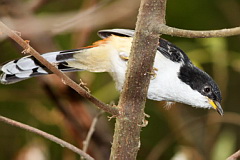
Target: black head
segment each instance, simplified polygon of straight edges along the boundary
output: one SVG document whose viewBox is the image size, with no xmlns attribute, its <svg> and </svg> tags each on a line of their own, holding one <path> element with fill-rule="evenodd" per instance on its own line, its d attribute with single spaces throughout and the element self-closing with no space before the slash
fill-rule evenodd
<svg viewBox="0 0 240 160">
<path fill-rule="evenodd" d="M 208 101 L 211 106 L 215 109 L 222 115 L 223 113 L 220 103 L 222 99 L 219 87 L 217 85 L 211 77 L 205 72 L 194 66 L 186 54 L 179 48 L 173 44 L 166 40 L 160 38 L 159 42 L 160 44 L 158 48 L 158 51 L 160 51 L 162 55 L 174 62 L 178 63 L 181 65 L 180 70 L 178 74 L 178 78 L 183 82 L 188 85 L 194 90 L 199 92 L 203 96 L 208 98 Z"/>
<path fill-rule="evenodd" d="M 185 64 L 181 66 L 180 71 L 178 74 L 179 79 L 183 82 L 189 85 L 192 89 L 197 91 L 203 95 L 204 96 L 208 97 L 209 101 L 209 102 L 215 110 L 216 109 L 219 113 L 219 114 L 223 115 L 223 111 L 220 105 L 222 99 L 220 90 L 218 86 L 212 78 L 205 72 L 194 66 L 193 64 L 189 63 L 190 64 Z"/>
</svg>

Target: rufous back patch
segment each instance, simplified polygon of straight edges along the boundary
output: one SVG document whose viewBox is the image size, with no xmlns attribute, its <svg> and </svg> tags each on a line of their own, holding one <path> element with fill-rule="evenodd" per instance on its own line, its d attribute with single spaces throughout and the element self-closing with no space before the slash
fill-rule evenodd
<svg viewBox="0 0 240 160">
<path fill-rule="evenodd" d="M 102 40 L 99 40 L 95 42 L 91 45 L 84 47 L 81 48 L 90 48 L 97 47 L 104 44 L 108 44 L 106 43 L 110 40 L 111 36 Z"/>
</svg>

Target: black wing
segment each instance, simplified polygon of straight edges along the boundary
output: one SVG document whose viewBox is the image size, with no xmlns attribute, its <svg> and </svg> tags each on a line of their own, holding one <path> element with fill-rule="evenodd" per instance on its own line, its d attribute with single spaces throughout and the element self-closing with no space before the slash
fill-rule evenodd
<svg viewBox="0 0 240 160">
<path fill-rule="evenodd" d="M 190 60 L 184 52 L 179 48 L 173 44 L 168 41 L 164 39 L 160 38 L 159 41 L 159 47 L 156 49 L 161 53 L 167 58 L 175 62 L 181 63 L 179 62 L 187 63 L 191 63 Z M 112 35 L 115 35 L 123 37 L 131 37 L 133 36 L 135 31 L 134 30 L 126 29 L 108 29 L 106 30 L 100 30 L 98 33 L 99 36 L 104 39 Z"/>
<path fill-rule="evenodd" d="M 133 36 L 135 31 L 134 30 L 126 29 L 109 29 L 105 30 L 102 30 L 98 31 L 98 33 L 99 37 L 103 38 L 103 39 L 108 37 L 112 35 L 115 35 L 123 37 L 131 37 Z"/>
<path fill-rule="evenodd" d="M 180 62 L 187 64 L 191 64 L 191 62 L 187 55 L 179 48 L 173 44 L 168 41 L 164 39 L 160 38 L 159 41 L 160 44 L 159 45 L 157 49 L 160 53 L 161 53 L 167 58 L 175 62 L 181 63 Z"/>
</svg>

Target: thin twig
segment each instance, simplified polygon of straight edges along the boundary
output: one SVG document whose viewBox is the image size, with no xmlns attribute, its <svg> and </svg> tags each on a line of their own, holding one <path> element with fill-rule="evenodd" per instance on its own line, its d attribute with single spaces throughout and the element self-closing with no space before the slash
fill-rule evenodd
<svg viewBox="0 0 240 160">
<path fill-rule="evenodd" d="M 0 30 L 5 33 L 11 38 L 17 42 L 18 44 L 24 48 L 24 51 L 29 51 L 30 54 L 36 58 L 39 62 L 45 66 L 51 71 L 59 77 L 63 82 L 65 84 L 69 86 L 77 92 L 82 96 L 90 101 L 100 108 L 109 113 L 113 115 L 118 115 L 119 113 L 118 109 L 117 108 L 106 104 L 102 102 L 93 96 L 72 80 L 62 72 L 55 67 L 55 66 L 50 63 L 45 59 L 35 50 L 25 41 L 18 35 L 10 29 L 3 23 L 0 20 Z"/>
<path fill-rule="evenodd" d="M 188 30 L 180 29 L 172 27 L 167 26 L 167 25 L 162 24 L 158 26 L 157 25 L 160 34 L 164 34 L 174 36 L 190 38 L 202 38 L 219 37 L 224 37 L 238 35 L 240 34 L 240 27 L 231 28 L 227 29 L 214 30 L 202 31 L 198 31 Z"/>
<path fill-rule="evenodd" d="M 38 129 L 30 126 L 13 120 L 2 116 L 0 116 L 0 121 L 11 125 L 17 127 L 24 129 L 33 133 L 35 133 L 48 139 L 62 146 L 63 147 L 65 147 L 78 154 L 82 157 L 83 157 L 87 160 L 94 160 L 91 156 L 69 143 L 52 135 Z"/>
<path fill-rule="evenodd" d="M 240 158 L 240 150 L 238 150 L 238 151 L 234 153 L 234 154 L 227 158 L 227 160 L 238 160 L 236 159 Z"/>
<path fill-rule="evenodd" d="M 100 9 L 104 6 L 107 6 L 105 5 L 111 1 L 109 0 L 104 0 L 97 4 L 87 9 L 80 10 L 80 12 L 76 14 L 72 17 L 66 20 L 67 21 L 61 21 L 63 22 L 57 25 L 56 26 L 56 30 L 61 32 L 65 30 L 68 30 L 70 28 L 74 28 L 74 27 L 79 25 L 77 24 L 82 24 L 82 20 L 81 22 L 82 17 L 85 17 L 90 14 L 94 12 L 95 12 Z"/>
<path fill-rule="evenodd" d="M 99 118 L 103 113 L 104 112 L 100 111 L 93 120 L 88 133 L 86 138 L 83 142 L 83 151 L 86 152 L 87 152 L 88 147 L 92 136 L 95 130 L 96 125 Z"/>
</svg>

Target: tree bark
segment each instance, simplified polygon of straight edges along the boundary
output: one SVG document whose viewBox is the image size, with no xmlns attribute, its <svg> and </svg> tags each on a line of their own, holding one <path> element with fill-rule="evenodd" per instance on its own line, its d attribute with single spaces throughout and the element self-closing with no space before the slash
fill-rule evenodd
<svg viewBox="0 0 240 160">
<path fill-rule="evenodd" d="M 157 47 L 159 42 L 159 35 L 156 23 L 160 23 L 165 24 L 165 14 L 166 0 L 142 0 L 139 11 L 138 18 L 136 26 L 135 34 L 128 63 L 128 67 L 126 75 L 126 79 L 123 88 L 120 98 L 118 106 L 120 109 L 120 115 L 116 119 L 115 130 L 110 159 L 112 160 L 125 159 L 132 160 L 136 159 L 138 151 L 140 147 L 140 134 L 141 128 L 148 122 L 145 120 L 144 111 L 145 103 L 152 70 Z"/>
</svg>

